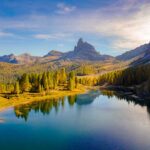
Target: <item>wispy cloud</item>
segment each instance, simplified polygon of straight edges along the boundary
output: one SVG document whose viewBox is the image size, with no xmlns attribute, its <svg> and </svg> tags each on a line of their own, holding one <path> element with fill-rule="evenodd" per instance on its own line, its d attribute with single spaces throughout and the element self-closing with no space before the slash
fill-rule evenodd
<svg viewBox="0 0 150 150">
<path fill-rule="evenodd" d="M 57 4 L 57 9 L 52 15 L 46 14 L 30 14 L 30 16 L 19 17 L 17 18 L 13 18 L 13 20 L 9 20 L 4 18 L 0 18 L 0 23 L 1 21 L 0 28 L 4 31 L 8 29 L 18 30 L 29 31 L 33 38 L 47 40 L 55 39 L 68 38 L 68 39 L 73 38 L 74 34 L 78 33 L 78 35 L 86 33 L 89 36 L 94 34 L 98 37 L 105 39 L 110 39 L 111 41 L 110 50 L 111 48 L 120 49 L 130 49 L 150 41 L 150 2 L 147 0 L 118 0 L 117 2 L 112 4 L 113 5 L 106 6 L 102 8 L 88 9 L 80 9 L 79 7 L 77 12 L 75 6 L 69 5 L 62 3 Z M 10 33 L 0 33 L 0 37 L 2 35 L 4 36 Z M 61 14 L 70 14 L 68 15 L 59 15 Z"/>
<path fill-rule="evenodd" d="M 13 34 L 8 32 L 0 31 L 0 37 L 3 37 L 1 38 L 6 37 L 13 37 L 15 35 Z"/>
<path fill-rule="evenodd" d="M 126 49 L 135 48 L 135 47 L 148 42 L 150 41 L 150 4 L 140 4 L 135 5 L 133 2 L 131 7 L 131 4 L 130 7 L 124 4 L 124 9 L 122 12 L 120 7 L 116 6 L 114 8 L 112 7 L 105 8 L 100 10 L 99 9 L 91 12 L 83 12 L 79 15 L 75 16 L 71 19 L 67 21 L 66 22 L 67 18 L 64 18 L 60 19 L 61 25 L 61 30 L 66 29 L 67 31 L 72 30 L 75 32 L 78 32 L 93 33 L 102 37 L 102 36 L 108 38 L 112 38 L 112 48 L 121 49 Z"/>
<path fill-rule="evenodd" d="M 71 34 L 65 33 L 55 33 L 51 34 L 37 34 L 33 35 L 34 38 L 39 39 L 47 40 L 54 39 L 58 39 L 67 38 L 71 36 Z"/>
<path fill-rule="evenodd" d="M 74 6 L 68 5 L 64 3 L 59 3 L 58 2 L 57 7 L 56 13 L 59 14 L 67 14 L 76 10 L 76 6 Z"/>
</svg>

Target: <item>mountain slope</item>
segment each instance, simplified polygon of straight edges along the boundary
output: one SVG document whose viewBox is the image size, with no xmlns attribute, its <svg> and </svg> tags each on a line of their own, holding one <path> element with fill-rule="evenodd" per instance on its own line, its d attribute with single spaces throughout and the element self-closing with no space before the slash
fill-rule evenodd
<svg viewBox="0 0 150 150">
<path fill-rule="evenodd" d="M 18 56 L 15 56 L 18 63 L 21 64 L 28 64 L 33 63 L 39 60 L 41 57 L 31 56 L 30 54 L 26 53 L 23 54 Z"/>
<path fill-rule="evenodd" d="M 4 62 L 13 63 L 17 63 L 17 62 L 16 58 L 14 54 L 12 54 L 8 55 L 0 56 L 0 62 Z"/>
<path fill-rule="evenodd" d="M 51 50 L 49 53 L 44 56 L 44 57 L 53 56 L 59 56 L 59 57 L 63 56 L 64 53 L 56 50 Z"/>
<path fill-rule="evenodd" d="M 77 46 L 75 46 L 74 51 L 71 51 L 65 54 L 66 55 L 62 58 L 64 59 L 77 60 L 75 59 L 84 60 L 94 61 L 103 60 L 111 59 L 113 58 L 112 56 L 104 55 L 99 55 L 101 54 L 97 52 L 94 46 L 86 42 L 85 42 L 80 38 L 78 41 Z"/>
<path fill-rule="evenodd" d="M 41 57 L 32 56 L 29 54 L 25 53 L 23 54 L 22 54 L 18 56 L 16 56 L 13 54 L 8 55 L 0 56 L 0 62 L 4 62 L 18 64 L 28 64 L 33 63 L 39 60 L 40 58 Z"/>
<path fill-rule="evenodd" d="M 78 41 L 77 46 L 75 46 L 73 51 L 66 52 L 64 53 L 59 51 L 53 50 L 51 51 L 47 54 L 42 57 L 31 56 L 31 55 L 26 53 L 18 56 L 16 56 L 12 54 L 8 55 L 0 56 L 0 62 L 5 62 L 19 64 L 29 64 L 37 62 L 43 63 L 52 61 L 57 60 L 68 60 L 68 59 L 73 61 L 75 60 L 98 61 L 110 60 L 114 59 L 114 57 L 107 55 L 100 55 L 100 53 L 96 51 L 95 47 L 87 42 L 85 42 L 80 38 Z"/>
<path fill-rule="evenodd" d="M 126 52 L 121 55 L 117 56 L 116 59 L 123 61 L 130 61 L 128 60 L 132 61 L 130 60 L 135 61 L 146 56 L 147 51 L 150 49 L 150 43 L 147 44 L 145 44 L 138 47 L 130 51 Z"/>
<path fill-rule="evenodd" d="M 143 57 L 141 57 L 135 61 L 132 62 L 131 65 L 135 66 L 143 64 L 150 64 L 150 48 L 148 49 L 147 49 Z"/>
</svg>

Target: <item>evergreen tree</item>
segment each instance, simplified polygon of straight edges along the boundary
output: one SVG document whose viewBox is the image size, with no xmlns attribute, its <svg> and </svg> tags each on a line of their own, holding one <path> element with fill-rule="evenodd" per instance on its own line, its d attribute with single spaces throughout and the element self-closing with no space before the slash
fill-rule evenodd
<svg viewBox="0 0 150 150">
<path fill-rule="evenodd" d="M 42 91 L 42 87 L 40 83 L 38 87 L 38 92 L 41 93 Z"/>
<path fill-rule="evenodd" d="M 48 72 L 47 74 L 48 82 L 49 89 L 53 89 L 54 87 L 53 77 L 53 73 Z"/>
<path fill-rule="evenodd" d="M 60 72 L 60 77 L 59 81 L 61 84 L 65 84 L 67 79 L 67 76 L 65 68 L 62 68 Z"/>
<path fill-rule="evenodd" d="M 75 75 L 74 71 L 71 71 L 69 75 L 69 82 L 68 89 L 70 90 L 74 90 L 75 88 Z"/>
<path fill-rule="evenodd" d="M 78 88 L 78 79 L 79 78 L 75 77 L 75 88 Z"/>
<path fill-rule="evenodd" d="M 42 76 L 42 80 L 41 80 L 43 88 L 45 89 L 43 90 L 48 90 L 49 89 L 48 84 L 47 74 L 45 72 Z"/>
<path fill-rule="evenodd" d="M 54 88 L 55 90 L 57 88 L 59 81 L 59 73 L 60 72 L 56 71 L 53 78 Z"/>
<path fill-rule="evenodd" d="M 20 93 L 20 89 L 19 82 L 16 82 L 14 86 L 14 92 L 12 93 L 16 94 L 19 94 Z"/>
<path fill-rule="evenodd" d="M 27 74 L 23 74 L 23 75 L 20 82 L 22 92 L 29 92 L 31 88 L 31 85 L 29 81 L 29 76 Z"/>
</svg>

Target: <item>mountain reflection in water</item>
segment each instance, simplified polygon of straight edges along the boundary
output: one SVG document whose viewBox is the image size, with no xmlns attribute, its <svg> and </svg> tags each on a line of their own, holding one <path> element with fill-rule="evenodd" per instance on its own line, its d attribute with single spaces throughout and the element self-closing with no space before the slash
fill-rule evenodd
<svg viewBox="0 0 150 150">
<path fill-rule="evenodd" d="M 102 91 L 94 90 L 84 94 L 82 94 L 69 96 L 58 98 L 54 98 L 31 103 L 27 104 L 25 104 L 14 107 L 15 116 L 18 118 L 23 118 L 26 122 L 28 119 L 29 114 L 32 110 L 36 113 L 42 113 L 43 115 L 47 115 L 52 111 L 50 110 L 54 109 L 56 113 L 58 112 L 60 107 L 65 107 L 65 102 L 67 101 L 70 107 L 73 107 L 76 103 L 76 105 L 81 107 L 81 109 L 83 105 L 89 105 L 93 103 L 95 99 L 101 95 L 107 96 L 111 101 L 112 96 L 113 97 L 115 97 L 119 100 L 122 100 L 127 101 L 130 105 L 130 103 L 134 103 L 135 105 L 146 106 L 148 114 L 149 114 L 150 117 L 150 102 L 148 101 L 143 101 L 137 100 L 128 96 L 121 94 L 117 92 L 105 90 Z"/>
</svg>

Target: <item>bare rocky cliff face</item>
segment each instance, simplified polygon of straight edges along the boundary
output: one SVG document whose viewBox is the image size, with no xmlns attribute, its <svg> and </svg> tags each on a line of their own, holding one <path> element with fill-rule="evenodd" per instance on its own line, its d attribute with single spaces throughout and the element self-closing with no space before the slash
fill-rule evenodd
<svg viewBox="0 0 150 150">
<path fill-rule="evenodd" d="M 82 38 L 81 37 L 78 41 L 76 46 L 75 46 L 73 51 L 67 53 L 64 58 L 70 59 L 73 60 L 78 59 L 82 60 L 97 61 L 109 59 L 111 59 L 114 57 L 107 55 L 100 55 L 100 53 L 96 51 L 95 47 L 87 42 L 84 42 Z"/>
<path fill-rule="evenodd" d="M 80 54 L 78 55 L 82 54 L 80 55 L 86 54 L 90 54 L 88 55 L 92 54 L 97 55 L 101 55 L 96 51 L 95 47 L 87 42 L 84 42 L 83 39 L 80 38 L 77 44 L 77 46 L 75 46 L 74 51 L 75 54 Z"/>
</svg>

